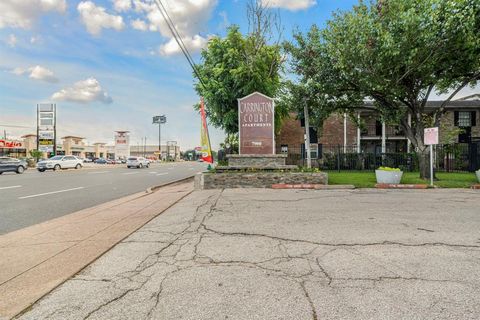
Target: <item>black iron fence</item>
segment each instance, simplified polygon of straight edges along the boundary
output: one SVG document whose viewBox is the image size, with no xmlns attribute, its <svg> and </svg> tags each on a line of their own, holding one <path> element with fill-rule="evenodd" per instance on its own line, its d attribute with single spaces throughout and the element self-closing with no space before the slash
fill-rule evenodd
<svg viewBox="0 0 480 320">
<path fill-rule="evenodd" d="M 318 145 L 312 145 L 311 151 L 312 159 L 312 166 L 317 167 L 323 170 L 368 170 L 372 171 L 381 166 L 400 168 L 404 171 L 419 171 L 418 157 L 416 153 L 396 152 L 370 152 L 358 151 L 357 146 L 324 146 L 320 144 Z M 435 170 L 439 172 L 471 172 L 480 169 L 480 142 L 466 144 L 460 144 L 438 145 L 434 146 L 434 158 Z M 306 166 L 305 147 L 302 145 L 293 146 L 289 145 L 278 149 L 276 153 L 283 153 L 287 154 L 287 164 L 295 165 Z"/>
</svg>

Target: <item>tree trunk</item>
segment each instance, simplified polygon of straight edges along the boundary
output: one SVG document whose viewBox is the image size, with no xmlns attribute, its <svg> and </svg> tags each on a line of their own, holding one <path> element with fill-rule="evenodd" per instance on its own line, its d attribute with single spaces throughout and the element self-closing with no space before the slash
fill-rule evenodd
<svg viewBox="0 0 480 320">
<path fill-rule="evenodd" d="M 417 152 L 417 153 L 419 164 L 420 179 L 430 179 L 430 156 L 429 147 L 425 146 L 422 147 L 424 148 L 419 148 Z"/>
</svg>

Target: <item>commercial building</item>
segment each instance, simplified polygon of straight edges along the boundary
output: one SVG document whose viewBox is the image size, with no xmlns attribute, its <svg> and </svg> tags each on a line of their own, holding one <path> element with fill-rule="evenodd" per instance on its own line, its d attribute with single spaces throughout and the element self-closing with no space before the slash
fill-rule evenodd
<svg viewBox="0 0 480 320">
<path fill-rule="evenodd" d="M 65 136 L 61 138 L 61 143 L 56 144 L 57 154 L 62 155 L 72 155 L 84 158 L 103 158 L 116 159 L 129 156 L 144 156 L 151 159 L 159 159 L 159 150 L 158 145 L 136 146 L 128 146 L 128 149 L 124 147 L 120 156 L 115 155 L 119 148 L 114 145 L 109 145 L 105 143 L 98 142 L 91 145 L 86 144 L 84 137 L 76 136 Z M 34 134 L 28 134 L 23 136 L 18 140 L 8 140 L 0 139 L 0 156 L 9 156 L 19 158 L 30 156 L 30 151 L 37 149 L 37 136 Z M 163 160 L 169 159 L 174 160 L 180 159 L 180 147 L 173 143 L 169 142 L 161 147 Z"/>
</svg>

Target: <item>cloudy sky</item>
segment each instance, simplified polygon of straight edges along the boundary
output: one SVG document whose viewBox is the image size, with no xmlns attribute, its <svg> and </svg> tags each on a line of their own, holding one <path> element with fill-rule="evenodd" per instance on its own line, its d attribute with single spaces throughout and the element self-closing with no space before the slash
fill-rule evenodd
<svg viewBox="0 0 480 320">
<path fill-rule="evenodd" d="M 139 143 L 142 137 L 147 137 L 147 142 L 157 142 L 158 129 L 151 124 L 151 117 L 157 114 L 166 114 L 168 122 L 163 129 L 162 141 L 175 140 L 185 149 L 199 145 L 200 119 L 191 106 L 200 98 L 194 93 L 192 72 L 173 39 L 160 14 L 151 0 L 0 0 L 0 131 L 7 130 L 8 136 L 20 136 L 35 131 L 35 105 L 42 102 L 56 102 L 58 107 L 58 129 L 60 135 L 77 135 L 86 137 L 88 142 L 113 142 L 113 130 L 131 130 L 131 144 Z M 191 50 L 196 62 L 200 62 L 198 53 L 212 35 L 225 35 L 227 26 L 238 23 L 243 31 L 247 28 L 246 17 L 246 0 L 163 0 L 184 41 Z M 293 29 L 307 30 L 313 22 L 322 26 L 335 9 L 349 9 L 356 0 L 264 0 L 280 13 L 285 29 L 285 38 L 290 38 Z M 223 139 L 222 131 L 210 128 L 212 144 L 215 149 Z"/>
</svg>

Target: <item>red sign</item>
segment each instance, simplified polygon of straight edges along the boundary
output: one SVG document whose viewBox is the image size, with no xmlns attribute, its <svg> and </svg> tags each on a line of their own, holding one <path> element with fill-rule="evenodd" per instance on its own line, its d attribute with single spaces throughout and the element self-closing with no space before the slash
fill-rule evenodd
<svg viewBox="0 0 480 320">
<path fill-rule="evenodd" d="M 23 142 L 19 141 L 9 141 L 2 139 L 0 139 L 0 148 L 23 148 Z"/>
<path fill-rule="evenodd" d="M 434 127 L 432 128 L 425 128 L 424 131 L 424 144 L 427 145 L 437 145 L 439 142 L 439 136 L 438 127 Z"/>
<path fill-rule="evenodd" d="M 260 93 L 256 92 L 238 100 L 239 132 L 239 142 L 240 154 L 275 154 L 274 131 L 274 100 Z"/>
</svg>

